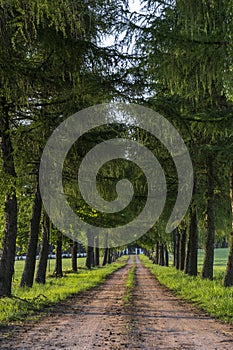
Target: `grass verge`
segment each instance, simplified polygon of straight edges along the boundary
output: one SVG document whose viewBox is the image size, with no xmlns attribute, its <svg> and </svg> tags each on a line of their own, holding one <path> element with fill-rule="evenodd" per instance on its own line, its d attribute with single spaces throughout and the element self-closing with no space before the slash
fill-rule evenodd
<svg viewBox="0 0 233 350">
<path fill-rule="evenodd" d="M 233 324 L 233 287 L 225 288 L 221 285 L 221 279 L 216 277 L 213 281 L 201 279 L 201 276 L 194 277 L 186 275 L 183 272 L 179 271 L 172 267 L 164 267 L 153 264 L 146 256 L 140 256 L 140 259 L 144 266 L 149 268 L 161 284 L 167 287 L 176 293 L 176 295 L 193 303 L 213 317 L 220 319 L 221 321 Z"/>
<path fill-rule="evenodd" d="M 110 265 L 106 265 L 105 267 L 94 268 L 90 271 L 83 267 L 79 269 L 78 273 L 65 273 L 64 277 L 57 279 L 49 276 L 45 285 L 34 284 L 32 288 L 21 288 L 15 285 L 16 281 L 14 282 L 13 291 L 13 298 L 0 298 L 0 326 L 8 325 L 14 323 L 20 323 L 24 321 L 38 318 L 45 310 L 68 297 L 90 289 L 105 281 L 108 276 L 126 264 L 128 257 L 123 257 L 116 262 Z"/>
<path fill-rule="evenodd" d="M 128 306 L 131 304 L 132 296 L 132 291 L 135 285 L 135 274 L 136 268 L 135 257 L 133 257 L 133 265 L 134 266 L 130 267 L 126 280 L 125 284 L 126 288 L 126 290 L 122 298 L 122 300 L 124 304 L 124 306 Z"/>
</svg>

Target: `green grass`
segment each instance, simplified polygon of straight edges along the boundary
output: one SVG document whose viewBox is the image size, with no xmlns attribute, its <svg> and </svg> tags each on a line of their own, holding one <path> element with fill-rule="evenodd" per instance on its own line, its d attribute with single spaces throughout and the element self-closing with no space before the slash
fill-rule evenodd
<svg viewBox="0 0 233 350">
<path fill-rule="evenodd" d="M 196 304 L 198 307 L 207 312 L 213 317 L 219 318 L 221 321 L 233 324 L 233 287 L 224 288 L 222 285 L 222 279 L 226 266 L 228 250 L 226 249 L 216 249 L 215 254 L 215 264 L 214 269 L 215 277 L 213 281 L 201 279 L 200 273 L 197 277 L 192 277 L 184 274 L 183 272 L 179 271 L 172 267 L 163 267 L 153 264 L 146 256 L 140 256 L 140 259 L 146 267 L 150 268 L 151 272 L 155 275 L 161 284 L 166 286 L 175 292 L 177 296 L 181 297 Z M 201 270 L 203 258 L 203 252 L 199 252 L 200 256 L 199 261 L 199 270 Z"/>
<path fill-rule="evenodd" d="M 21 260 L 17 261 L 15 261 L 15 264 L 14 285 L 18 283 L 19 283 L 24 267 L 25 261 Z M 64 258 L 62 261 L 63 271 L 67 272 L 67 271 L 71 270 L 72 262 L 71 263 L 71 258 Z M 52 274 L 55 268 L 55 259 L 49 259 L 48 262 L 47 270 L 47 274 Z M 78 268 L 84 268 L 86 259 L 84 258 L 79 258 L 77 259 L 78 263 Z"/>
<path fill-rule="evenodd" d="M 215 249 L 214 269 L 214 278 L 218 279 L 222 279 L 224 277 L 224 273 L 225 273 L 228 256 L 229 250 L 225 248 L 226 249 L 224 249 L 218 248 L 220 249 Z M 199 250 L 198 253 L 198 271 L 201 272 L 204 259 L 204 252 L 203 250 Z"/>
<path fill-rule="evenodd" d="M 126 290 L 122 298 L 123 302 L 125 306 L 129 306 L 132 300 L 132 292 L 135 285 L 135 274 L 136 268 L 135 257 L 133 257 L 133 265 L 134 266 L 130 267 L 126 280 L 125 284 L 126 288 Z"/>
<path fill-rule="evenodd" d="M 78 259 L 79 267 L 78 273 L 73 273 L 69 270 L 71 265 L 70 259 L 63 259 L 63 267 L 65 272 L 64 277 L 56 279 L 50 275 L 48 277 L 45 285 L 39 285 L 35 283 L 32 288 L 20 288 L 19 283 L 24 264 L 22 261 L 17 261 L 16 264 L 15 275 L 13 285 L 13 298 L 0 298 L 0 326 L 15 322 L 19 323 L 20 322 L 36 318 L 48 308 L 53 306 L 60 301 L 65 299 L 70 296 L 85 291 L 94 287 L 106 280 L 107 276 L 125 265 L 128 258 L 127 257 L 123 257 L 113 264 L 89 270 L 84 267 L 85 259 Z M 51 274 L 53 270 L 51 265 Z M 53 260 L 50 265 L 54 264 Z"/>
</svg>

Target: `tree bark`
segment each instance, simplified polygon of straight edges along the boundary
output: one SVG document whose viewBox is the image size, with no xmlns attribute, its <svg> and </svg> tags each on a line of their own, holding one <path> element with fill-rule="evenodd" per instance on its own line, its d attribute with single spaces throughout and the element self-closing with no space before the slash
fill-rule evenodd
<svg viewBox="0 0 233 350">
<path fill-rule="evenodd" d="M 190 275 L 195 276 L 197 275 L 197 271 L 198 251 L 198 229 L 197 210 L 195 204 L 190 207 L 190 220 L 189 229 L 188 246 L 185 264 L 185 273 Z"/>
<path fill-rule="evenodd" d="M 73 272 L 77 272 L 77 257 L 78 245 L 77 241 L 73 241 L 72 248 L 72 253 L 71 251 L 72 257 L 72 270 Z"/>
<path fill-rule="evenodd" d="M 181 233 L 179 249 L 179 254 L 180 258 L 179 265 L 179 269 L 183 271 L 185 266 L 185 262 L 186 246 L 186 228 L 182 228 Z"/>
<path fill-rule="evenodd" d="M 176 251 L 177 253 L 176 249 L 176 245 L 177 233 L 176 235 L 177 231 L 177 227 L 176 229 L 174 229 L 172 233 L 173 245 L 173 266 L 176 267 Z"/>
<path fill-rule="evenodd" d="M 175 264 L 176 269 L 179 269 L 180 263 L 180 234 L 178 230 L 179 229 L 176 229 L 176 233 L 175 250 L 176 257 L 175 261 L 176 265 Z"/>
<path fill-rule="evenodd" d="M 88 245 L 86 261 L 86 267 L 90 270 L 93 265 L 93 260 L 94 244 L 94 236 L 92 232 L 90 231 L 88 231 L 87 236 L 88 241 Z"/>
<path fill-rule="evenodd" d="M 100 259 L 99 244 L 99 236 L 97 235 L 95 239 L 95 265 L 98 266 L 100 265 Z"/>
<path fill-rule="evenodd" d="M 105 248 L 104 250 L 104 254 L 102 266 L 105 266 L 107 264 L 108 258 L 108 248 Z"/>
<path fill-rule="evenodd" d="M 55 266 L 54 275 L 56 278 L 62 277 L 63 276 L 62 267 L 62 235 L 59 231 L 56 245 L 56 262 Z"/>
<path fill-rule="evenodd" d="M 108 233 L 106 236 L 105 243 L 104 254 L 102 266 L 105 266 L 107 264 L 108 258 Z"/>
<path fill-rule="evenodd" d="M 1 144 L 2 157 L 3 161 L 3 172 L 11 178 L 12 184 L 8 190 L 7 188 L 7 193 L 5 197 L 4 207 L 5 223 L 2 242 L 2 256 L 0 262 L 0 296 L 11 296 L 12 280 L 14 272 L 15 255 L 16 247 L 17 225 L 17 208 L 16 185 L 15 183 L 16 179 L 16 175 L 14 163 L 12 142 L 10 136 L 9 111 L 8 106 L 6 106 L 6 101 L 2 101 L 3 108 L 2 109 L 2 114 L 0 120 Z"/>
<path fill-rule="evenodd" d="M 214 250 L 215 231 L 214 218 L 214 171 L 213 164 L 214 160 L 212 156 L 207 156 L 207 191 L 206 193 L 207 197 L 206 224 L 206 231 L 205 250 L 205 254 L 203 266 L 202 271 L 202 277 L 204 278 L 213 279 Z"/>
<path fill-rule="evenodd" d="M 48 216 L 44 209 L 43 211 L 42 226 L 42 242 L 40 251 L 38 264 L 36 276 L 35 281 L 40 284 L 45 284 L 46 282 L 46 274 L 48 259 L 49 247 L 50 227 L 50 221 Z"/>
<path fill-rule="evenodd" d="M 165 266 L 169 267 L 169 253 L 167 248 L 167 244 L 165 244 L 165 249 L 164 247 L 165 251 Z"/>
<path fill-rule="evenodd" d="M 110 264 L 112 263 L 112 250 L 110 249 L 108 249 L 108 259 L 107 263 Z"/>
<path fill-rule="evenodd" d="M 37 187 L 34 200 L 32 212 L 32 216 L 30 224 L 30 233 L 28 245 L 27 250 L 25 265 L 20 284 L 20 287 L 25 287 L 23 286 L 32 287 L 33 283 L 34 276 L 36 263 L 36 257 L 38 241 L 38 237 L 40 229 L 40 224 L 42 205 L 42 201 L 40 193 L 39 184 L 39 180 L 37 183 Z"/>
<path fill-rule="evenodd" d="M 154 263 L 157 264 L 159 263 L 159 243 L 157 240 L 156 245 L 155 258 Z"/>
<path fill-rule="evenodd" d="M 160 247 L 159 252 L 160 250 L 159 259 L 159 264 L 160 266 L 164 266 L 164 244 L 162 243 L 161 242 Z"/>
<path fill-rule="evenodd" d="M 230 177 L 230 192 L 231 208 L 232 216 L 231 220 L 232 224 L 232 230 L 231 235 L 230 248 L 229 252 L 227 265 L 226 270 L 223 281 L 223 286 L 228 287 L 233 286 L 233 164 L 232 167 Z"/>
</svg>

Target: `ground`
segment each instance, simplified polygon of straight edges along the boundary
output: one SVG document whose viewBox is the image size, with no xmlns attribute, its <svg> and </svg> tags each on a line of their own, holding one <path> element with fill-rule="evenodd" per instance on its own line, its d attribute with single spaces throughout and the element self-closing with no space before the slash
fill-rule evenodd
<svg viewBox="0 0 233 350">
<path fill-rule="evenodd" d="M 125 282 L 132 260 L 131 258 L 126 267 L 117 271 L 102 285 L 88 292 L 84 293 L 58 305 L 49 316 L 42 318 L 39 323 L 12 330 L 12 335 L 7 340 L 1 337 L 0 350 L 18 349 L 23 350 L 33 349 L 37 350 L 42 349 L 50 350 L 59 349 L 73 350 L 94 349 L 143 349 L 147 350 L 154 349 L 158 350 L 163 349 L 169 350 L 184 349 L 190 350 L 197 349 L 224 350 L 233 348 L 233 326 L 225 325 L 209 317 L 190 304 L 177 298 L 167 289 L 159 284 L 147 269 L 136 258 L 136 284 L 133 291 L 132 305 L 125 305 L 123 298 L 125 291 Z M 0 336 L 6 334 L 6 329 L 0 332 Z"/>
</svg>

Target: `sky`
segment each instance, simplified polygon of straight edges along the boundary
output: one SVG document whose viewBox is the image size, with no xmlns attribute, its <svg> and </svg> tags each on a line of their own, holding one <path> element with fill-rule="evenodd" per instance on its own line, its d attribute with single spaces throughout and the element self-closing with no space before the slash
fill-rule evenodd
<svg viewBox="0 0 233 350">
<path fill-rule="evenodd" d="M 128 0 L 129 8 L 131 12 L 140 12 L 141 5 L 140 4 L 140 0 Z M 108 37 L 104 39 L 102 45 L 100 46 L 107 47 L 105 46 L 110 46 L 114 44 L 114 38 L 116 37 L 109 35 Z"/>
</svg>

